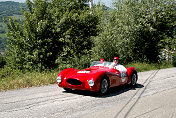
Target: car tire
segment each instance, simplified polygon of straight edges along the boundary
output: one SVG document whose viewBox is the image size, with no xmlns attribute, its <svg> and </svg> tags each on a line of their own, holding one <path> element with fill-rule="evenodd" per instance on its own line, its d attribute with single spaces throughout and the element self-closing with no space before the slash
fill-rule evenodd
<svg viewBox="0 0 176 118">
<path fill-rule="evenodd" d="M 134 71 L 131 77 L 131 86 L 134 86 L 132 87 L 136 86 L 138 78 L 137 72 L 135 71 Z"/>
<path fill-rule="evenodd" d="M 107 78 L 103 78 L 100 83 L 100 87 L 99 94 L 101 95 L 105 95 L 108 91 L 109 87 L 109 83 Z"/>
<path fill-rule="evenodd" d="M 68 88 L 62 88 L 67 92 L 71 92 L 72 90 Z"/>
</svg>

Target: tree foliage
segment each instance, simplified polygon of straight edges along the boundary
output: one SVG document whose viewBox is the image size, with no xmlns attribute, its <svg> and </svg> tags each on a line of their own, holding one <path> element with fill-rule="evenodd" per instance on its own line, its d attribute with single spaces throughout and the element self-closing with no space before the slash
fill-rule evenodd
<svg viewBox="0 0 176 118">
<path fill-rule="evenodd" d="M 114 56 L 119 56 L 123 64 L 124 63 L 128 63 L 133 61 L 150 62 L 157 62 L 161 57 L 162 49 L 166 49 L 172 52 L 175 51 L 176 35 L 176 4 L 175 0 L 156 0 L 158 1 L 150 0 L 117 0 L 114 4 L 114 9 L 108 9 L 104 6 L 98 5 L 91 9 L 88 8 L 87 0 L 32 0 L 34 1 L 27 0 L 26 2 L 27 10 L 23 9 L 24 21 L 22 25 L 13 18 L 9 18 L 6 22 L 8 29 L 7 35 L 9 39 L 6 55 L 6 60 L 8 65 L 14 68 L 23 69 L 39 69 L 41 70 L 49 68 L 49 69 L 54 68 L 59 65 L 60 66 L 66 65 L 67 67 L 85 65 L 89 64 L 91 60 L 96 60 L 103 58 L 107 61 L 111 61 Z"/>
<path fill-rule="evenodd" d="M 104 16 L 102 22 L 100 26 L 102 32 L 95 38 L 95 46 L 93 49 L 93 54 L 98 58 L 104 57 L 107 60 L 112 60 L 113 56 L 119 56 L 124 63 L 132 61 L 141 61 L 158 62 L 160 53 L 163 47 L 163 43 L 166 37 L 170 37 L 170 40 L 175 40 L 174 35 L 175 37 L 176 21 L 176 15 L 175 17 L 176 9 L 176 4 L 175 0 L 160 0 L 156 1 L 150 0 L 132 0 L 134 1 L 128 0 L 119 0 L 115 2 L 115 9 Z"/>
<path fill-rule="evenodd" d="M 80 55 L 84 55 L 88 53 L 91 48 L 92 41 L 89 37 L 97 35 L 97 30 L 96 26 L 98 22 L 98 19 L 96 15 L 92 15 L 87 5 L 83 1 L 71 0 L 53 0 L 49 1 L 39 0 L 35 0 L 32 2 L 29 0 L 26 1 L 28 10 L 23 10 L 24 19 L 24 23 L 25 24 L 21 25 L 12 18 L 11 17 L 7 23 L 8 29 L 8 34 L 9 42 L 7 55 L 8 63 L 10 66 L 21 69 L 40 69 L 40 70 L 48 68 L 52 68 L 56 67 L 57 63 L 59 64 L 64 61 L 66 61 L 74 57 L 79 57 Z"/>
</svg>

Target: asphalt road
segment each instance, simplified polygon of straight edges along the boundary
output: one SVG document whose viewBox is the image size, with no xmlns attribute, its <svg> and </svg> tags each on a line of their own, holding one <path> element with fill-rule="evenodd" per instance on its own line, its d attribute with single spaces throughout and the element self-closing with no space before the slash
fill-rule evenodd
<svg viewBox="0 0 176 118">
<path fill-rule="evenodd" d="M 171 68 L 167 69 L 164 69 L 145 72 L 138 73 L 139 78 L 137 86 L 134 88 L 129 88 L 128 86 L 124 86 L 111 89 L 109 94 L 105 96 L 98 96 L 94 93 L 85 91 L 76 91 L 69 93 L 58 87 L 56 84 L 47 86 L 27 88 L 18 90 L 12 90 L 4 92 L 0 92 L 0 118 L 40 118 L 38 117 L 47 118 L 176 118 L 176 68 Z"/>
</svg>

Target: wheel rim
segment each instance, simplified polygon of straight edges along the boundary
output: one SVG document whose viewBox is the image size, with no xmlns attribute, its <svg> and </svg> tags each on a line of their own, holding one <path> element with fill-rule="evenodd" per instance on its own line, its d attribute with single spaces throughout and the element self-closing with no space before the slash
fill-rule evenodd
<svg viewBox="0 0 176 118">
<path fill-rule="evenodd" d="M 137 80 L 136 74 L 133 74 L 132 79 L 132 85 L 135 85 L 136 83 L 136 78 Z"/>
<path fill-rule="evenodd" d="M 101 93 L 106 93 L 108 89 L 108 83 L 107 79 L 104 79 L 101 84 Z"/>
</svg>

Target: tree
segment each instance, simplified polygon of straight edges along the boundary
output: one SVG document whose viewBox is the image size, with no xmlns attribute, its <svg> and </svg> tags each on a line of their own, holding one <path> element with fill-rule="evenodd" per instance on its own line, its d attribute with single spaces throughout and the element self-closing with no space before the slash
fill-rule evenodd
<svg viewBox="0 0 176 118">
<path fill-rule="evenodd" d="M 175 27 L 175 20 L 176 2 L 173 0 L 160 0 L 156 1 L 150 0 L 140 0 L 142 1 L 136 0 L 133 1 L 129 0 L 120 0 L 115 3 L 115 9 L 104 16 L 105 20 L 101 22 L 100 26 L 102 31 L 95 39 L 94 55 L 96 55 L 99 57 L 103 57 L 108 60 L 112 60 L 113 56 L 119 56 L 124 63 L 127 63 L 131 61 L 137 61 L 158 62 L 160 53 L 163 47 L 161 41 L 167 37 L 170 37 L 174 35 Z"/>
<path fill-rule="evenodd" d="M 25 24 L 21 25 L 13 19 L 11 17 L 7 23 L 8 27 L 8 32 L 9 42 L 7 56 L 8 61 L 11 66 L 16 68 L 23 69 L 38 69 L 42 70 L 48 68 L 54 68 L 63 61 L 67 61 L 72 58 L 87 54 L 91 48 L 92 44 L 90 37 L 97 35 L 97 30 L 96 26 L 98 22 L 98 18 L 95 14 L 91 14 L 89 9 L 87 5 L 82 1 L 77 2 L 77 0 L 53 0 L 49 1 L 39 0 L 35 0 L 32 2 L 28 0 L 26 2 L 28 10 L 23 10 L 24 19 L 24 23 Z"/>
</svg>

